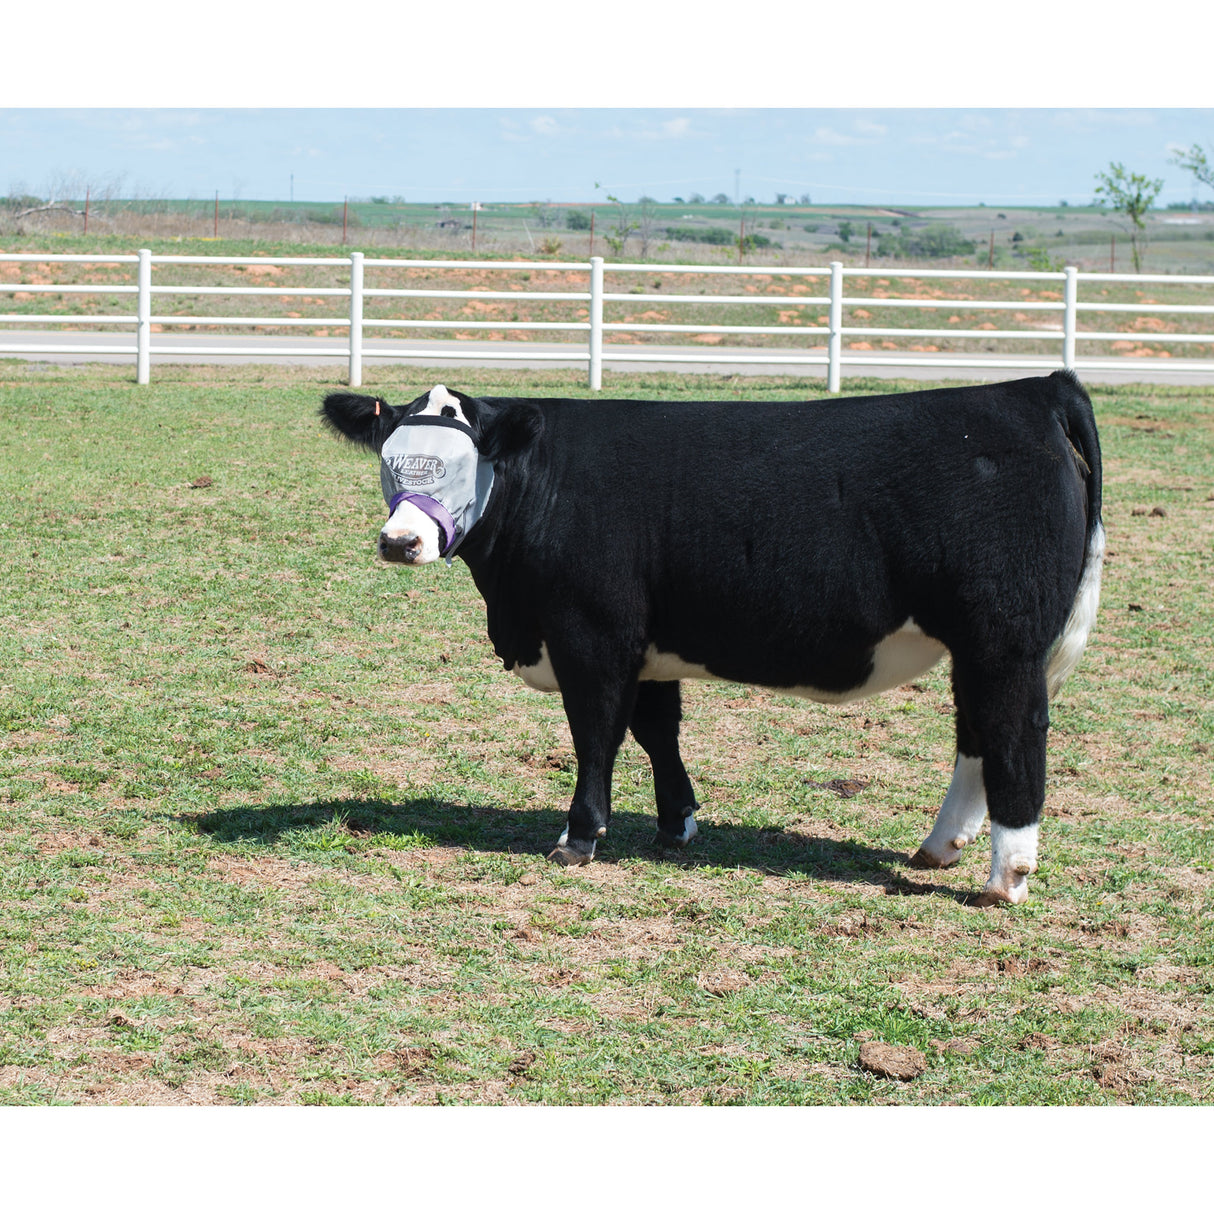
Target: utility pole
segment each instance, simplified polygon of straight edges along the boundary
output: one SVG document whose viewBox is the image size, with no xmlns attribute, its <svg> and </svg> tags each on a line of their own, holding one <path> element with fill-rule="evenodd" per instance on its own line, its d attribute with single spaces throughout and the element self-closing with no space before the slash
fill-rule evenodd
<svg viewBox="0 0 1214 1214">
<path fill-rule="evenodd" d="M 735 169 L 735 205 L 740 206 L 740 169 Z"/>
</svg>

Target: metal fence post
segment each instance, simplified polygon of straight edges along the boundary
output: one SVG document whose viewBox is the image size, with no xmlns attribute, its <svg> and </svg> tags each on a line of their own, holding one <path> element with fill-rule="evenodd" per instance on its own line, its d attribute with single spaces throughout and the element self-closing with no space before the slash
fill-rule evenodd
<svg viewBox="0 0 1214 1214">
<path fill-rule="evenodd" d="M 350 302 L 349 325 L 349 364 L 348 385 L 352 386 L 361 386 L 362 364 L 362 342 L 364 253 L 354 251 L 350 256 Z"/>
<path fill-rule="evenodd" d="M 1065 266 L 1064 305 L 1064 329 L 1063 366 L 1068 369 L 1074 369 L 1077 325 L 1077 268 L 1073 266 Z"/>
<path fill-rule="evenodd" d="M 828 391 L 832 393 L 840 392 L 841 367 L 843 268 L 841 261 L 830 262 L 831 279 L 830 284 L 828 370 Z"/>
<path fill-rule="evenodd" d="M 138 257 L 137 283 L 138 287 L 137 304 L 137 384 L 147 384 L 150 379 L 151 295 L 151 252 L 147 249 L 139 249 Z"/>
<path fill-rule="evenodd" d="M 602 257 L 591 257 L 590 303 L 589 314 L 590 324 L 589 347 L 589 388 L 593 391 L 601 390 L 602 382 L 602 334 L 603 312 L 604 262 Z"/>
</svg>

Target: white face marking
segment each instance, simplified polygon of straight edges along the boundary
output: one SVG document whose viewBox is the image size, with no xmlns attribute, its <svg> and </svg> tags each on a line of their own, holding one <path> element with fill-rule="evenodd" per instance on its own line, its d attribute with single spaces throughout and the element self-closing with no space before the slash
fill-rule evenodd
<svg viewBox="0 0 1214 1214">
<path fill-rule="evenodd" d="M 1049 696 L 1054 696 L 1081 657 L 1091 630 L 1095 622 L 1099 600 L 1102 568 L 1106 544 L 1105 532 L 1102 525 L 1098 523 L 1090 541 L 1083 571 L 1070 616 L 1050 655 L 1047 666 L 1047 683 Z"/>
<path fill-rule="evenodd" d="M 920 851 L 939 867 L 946 867 L 956 862 L 961 854 L 961 849 L 977 837 L 987 813 L 987 804 L 980 758 L 958 754 L 950 786 L 930 834 L 921 844 Z"/>
<path fill-rule="evenodd" d="M 409 542 L 414 536 L 422 539 L 421 549 L 413 560 L 406 563 L 413 565 L 427 564 L 439 559 L 443 537 L 440 529 L 435 521 L 411 502 L 401 502 L 381 529 L 381 536 L 388 539 L 403 539 Z"/>
<path fill-rule="evenodd" d="M 414 416 L 432 415 L 436 416 L 441 415 L 443 408 L 448 407 L 454 409 L 454 418 L 466 424 L 470 424 L 459 401 L 444 385 L 438 384 L 430 391 L 426 405 Z"/>
<path fill-rule="evenodd" d="M 984 892 L 990 899 L 1017 904 L 1025 902 L 1028 898 L 1027 875 L 1037 870 L 1039 828 L 1037 824 L 1020 828 L 1007 828 L 991 822 L 991 873 Z"/>
<path fill-rule="evenodd" d="M 925 635 L 912 618 L 877 644 L 874 655 L 872 673 L 862 686 L 840 692 L 832 692 L 810 687 L 781 687 L 773 689 L 781 693 L 828 703 L 845 703 L 865 698 L 907 683 L 930 669 L 947 651 L 941 643 Z M 686 662 L 676 654 L 662 653 L 650 645 L 639 678 L 643 680 L 666 681 L 688 678 L 703 679 L 717 678 L 702 665 Z"/>
</svg>

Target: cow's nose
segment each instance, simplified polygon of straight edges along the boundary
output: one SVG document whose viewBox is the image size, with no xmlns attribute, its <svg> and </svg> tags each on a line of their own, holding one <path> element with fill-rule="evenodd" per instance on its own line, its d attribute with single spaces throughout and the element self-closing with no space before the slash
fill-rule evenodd
<svg viewBox="0 0 1214 1214">
<path fill-rule="evenodd" d="M 410 563 L 416 560 L 421 553 L 423 545 L 422 537 L 413 533 L 407 532 L 400 535 L 391 536 L 381 533 L 379 539 L 379 553 L 383 560 L 400 563 Z"/>
</svg>

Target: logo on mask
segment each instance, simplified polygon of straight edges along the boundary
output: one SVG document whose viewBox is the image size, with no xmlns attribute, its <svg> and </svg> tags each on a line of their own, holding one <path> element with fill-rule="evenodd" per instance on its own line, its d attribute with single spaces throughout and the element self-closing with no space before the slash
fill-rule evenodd
<svg viewBox="0 0 1214 1214">
<path fill-rule="evenodd" d="M 408 454 L 388 460 L 389 464 L 396 477 L 401 483 L 413 488 L 435 484 L 446 476 L 446 468 L 443 460 L 437 456 L 417 454 Z"/>
</svg>

